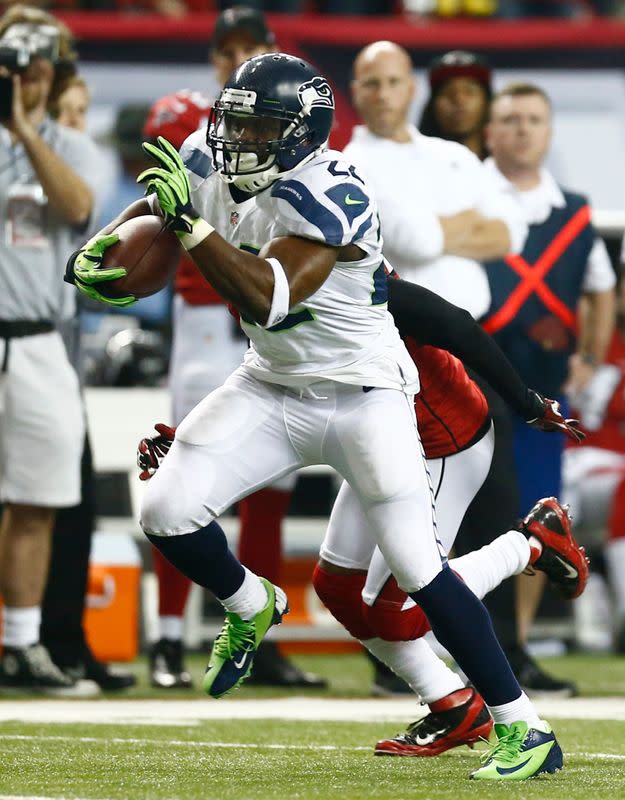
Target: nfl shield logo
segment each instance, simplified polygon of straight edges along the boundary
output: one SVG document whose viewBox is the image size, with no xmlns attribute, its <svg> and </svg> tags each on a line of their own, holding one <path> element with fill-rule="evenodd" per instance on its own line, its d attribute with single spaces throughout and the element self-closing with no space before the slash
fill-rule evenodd
<svg viewBox="0 0 625 800">
<path fill-rule="evenodd" d="M 239 220 L 239 213 L 236 211 L 232 211 L 230 215 L 230 223 L 232 227 L 236 226 Z"/>
</svg>

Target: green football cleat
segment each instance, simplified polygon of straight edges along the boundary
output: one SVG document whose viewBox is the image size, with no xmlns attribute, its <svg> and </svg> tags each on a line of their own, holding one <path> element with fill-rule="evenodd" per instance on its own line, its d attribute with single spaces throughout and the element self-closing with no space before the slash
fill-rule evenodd
<svg viewBox="0 0 625 800">
<path fill-rule="evenodd" d="M 534 777 L 542 773 L 554 773 L 563 768 L 563 759 L 562 752 L 549 724 L 543 720 L 535 727 L 529 728 L 527 722 L 519 721 L 509 725 L 495 724 L 495 731 L 498 738 L 495 744 L 482 757 L 483 765 L 469 776 L 476 780 L 509 781 L 519 781 Z"/>
<path fill-rule="evenodd" d="M 279 624 L 289 609 L 286 595 L 283 590 L 275 586 L 266 579 L 261 578 L 268 595 L 267 605 L 251 621 L 246 621 L 234 613 L 228 612 L 223 627 L 214 643 L 209 663 L 203 681 L 203 689 L 212 697 L 219 698 L 241 685 L 251 672 L 255 654 L 271 625 Z"/>
</svg>

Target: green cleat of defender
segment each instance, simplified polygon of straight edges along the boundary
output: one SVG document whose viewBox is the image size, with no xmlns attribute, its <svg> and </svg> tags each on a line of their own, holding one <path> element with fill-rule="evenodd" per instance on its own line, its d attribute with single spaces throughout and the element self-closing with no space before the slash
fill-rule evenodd
<svg viewBox="0 0 625 800">
<path fill-rule="evenodd" d="M 542 720 L 537 726 L 529 728 L 527 722 L 519 721 L 509 725 L 495 724 L 497 741 L 482 757 L 483 765 L 469 776 L 476 780 L 509 781 L 519 781 L 534 777 L 542 773 L 554 773 L 563 768 L 563 758 L 561 749 L 548 723 Z"/>
<path fill-rule="evenodd" d="M 203 680 L 203 689 L 212 697 L 219 698 L 241 685 L 251 672 L 256 651 L 271 625 L 279 624 L 289 609 L 286 595 L 283 590 L 261 577 L 268 594 L 267 604 L 251 621 L 245 621 L 235 613 L 227 612 L 224 625 L 214 643 L 206 673 Z"/>
</svg>

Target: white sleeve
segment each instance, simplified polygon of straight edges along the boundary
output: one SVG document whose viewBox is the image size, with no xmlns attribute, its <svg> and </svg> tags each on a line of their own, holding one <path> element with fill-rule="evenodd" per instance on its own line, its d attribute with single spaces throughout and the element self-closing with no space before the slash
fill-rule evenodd
<svg viewBox="0 0 625 800">
<path fill-rule="evenodd" d="M 620 260 L 621 264 L 625 264 L 625 234 L 622 239 Z"/>
<path fill-rule="evenodd" d="M 583 292 L 601 292 L 606 291 L 612 288 L 616 285 L 616 276 L 613 268 L 604 242 L 601 238 L 597 237 L 590 252 L 584 277 L 583 288 Z"/>
<path fill-rule="evenodd" d="M 512 253 L 521 253 L 528 234 L 528 225 L 525 212 L 516 195 L 516 191 L 511 184 L 501 181 L 479 162 L 480 171 L 476 178 L 481 189 L 476 208 L 483 216 L 489 219 L 500 219 L 507 226 L 510 236 Z"/>
</svg>

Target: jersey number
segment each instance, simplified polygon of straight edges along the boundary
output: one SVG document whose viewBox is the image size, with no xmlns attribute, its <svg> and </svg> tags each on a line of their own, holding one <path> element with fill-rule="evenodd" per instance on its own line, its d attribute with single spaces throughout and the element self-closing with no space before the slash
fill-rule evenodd
<svg viewBox="0 0 625 800">
<path fill-rule="evenodd" d="M 355 166 L 351 165 L 346 169 L 337 169 L 338 161 L 332 161 L 328 166 L 328 170 L 332 176 L 344 176 L 348 177 L 350 176 L 364 185 L 364 181 L 356 172 Z"/>
</svg>

